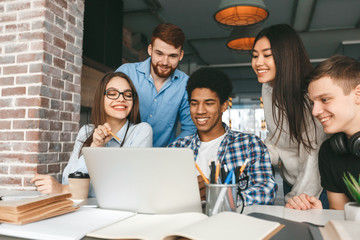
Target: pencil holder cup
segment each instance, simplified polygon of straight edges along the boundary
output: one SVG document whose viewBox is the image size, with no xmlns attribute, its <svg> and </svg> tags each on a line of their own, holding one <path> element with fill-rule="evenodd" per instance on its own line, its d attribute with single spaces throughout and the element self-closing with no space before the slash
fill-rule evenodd
<svg viewBox="0 0 360 240">
<path fill-rule="evenodd" d="M 238 184 L 206 184 L 206 206 L 205 211 L 206 215 L 211 216 L 225 211 L 236 212 L 237 208 L 238 190 Z"/>
</svg>

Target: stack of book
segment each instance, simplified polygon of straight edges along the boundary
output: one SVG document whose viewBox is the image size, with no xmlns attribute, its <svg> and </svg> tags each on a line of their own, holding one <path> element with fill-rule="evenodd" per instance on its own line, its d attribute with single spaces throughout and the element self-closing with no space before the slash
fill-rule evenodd
<svg viewBox="0 0 360 240">
<path fill-rule="evenodd" d="M 69 192 L 65 194 L 56 194 L 39 196 L 31 198 L 21 199 L 4 200 L 0 201 L 0 222 L 5 223 L 20 224 L 24 224 L 48 218 L 60 215 L 66 213 L 74 211 L 78 209 L 70 199 L 71 195 Z"/>
</svg>

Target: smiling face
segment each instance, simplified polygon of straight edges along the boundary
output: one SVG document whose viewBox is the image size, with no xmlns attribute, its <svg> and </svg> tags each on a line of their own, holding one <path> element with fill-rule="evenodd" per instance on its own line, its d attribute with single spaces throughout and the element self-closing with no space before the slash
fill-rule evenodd
<svg viewBox="0 0 360 240">
<path fill-rule="evenodd" d="M 127 117 L 130 113 L 132 109 L 133 105 L 133 100 L 125 100 L 122 94 L 120 94 L 119 98 L 115 100 L 113 100 L 109 99 L 105 94 L 104 97 L 104 108 L 107 122 L 125 122 Z M 111 79 L 108 83 L 106 87 L 106 90 L 112 89 L 115 90 L 122 92 L 129 90 L 131 91 L 132 90 L 128 82 L 123 78 L 116 76 Z"/>
<path fill-rule="evenodd" d="M 168 78 L 175 70 L 183 57 L 183 51 L 180 47 L 176 48 L 172 45 L 166 43 L 158 38 L 154 40 L 153 44 L 150 44 L 148 48 L 148 53 L 151 57 L 151 73 L 154 78 L 154 73 L 158 77 L 164 79 Z"/>
<path fill-rule="evenodd" d="M 348 137 L 360 130 L 359 122 L 360 123 L 360 85 L 348 95 L 345 95 L 343 89 L 338 85 L 329 77 L 323 77 L 318 80 L 311 82 L 308 89 L 309 93 L 309 97 L 313 104 L 312 114 L 321 122 L 325 133 L 331 134 L 340 132 L 344 132 Z"/>
<path fill-rule="evenodd" d="M 220 99 L 215 92 L 207 88 L 195 88 L 191 94 L 190 105 L 190 109 L 191 117 L 194 123 L 197 128 L 199 136 L 202 141 L 209 141 L 221 136 L 225 131 L 222 125 L 222 113 L 226 111 L 227 105 L 227 101 L 220 105 Z"/>
<path fill-rule="evenodd" d="M 263 83 L 265 83 L 270 82 L 274 80 L 276 75 L 276 68 L 272 52 L 270 43 L 267 37 L 261 37 L 256 43 L 253 50 L 252 57 L 252 67 L 256 74 L 258 78 L 258 82 Z"/>
</svg>

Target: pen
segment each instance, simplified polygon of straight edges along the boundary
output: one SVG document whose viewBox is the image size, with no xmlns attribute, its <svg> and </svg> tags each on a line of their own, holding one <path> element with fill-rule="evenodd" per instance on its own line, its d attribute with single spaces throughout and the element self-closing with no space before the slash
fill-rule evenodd
<svg viewBox="0 0 360 240">
<path fill-rule="evenodd" d="M 195 161 L 195 166 L 198 171 L 202 177 L 205 182 L 205 183 L 209 184 L 210 183 L 208 179 L 206 178 L 204 174 L 201 170 L 197 163 Z"/>
<path fill-rule="evenodd" d="M 221 161 L 217 160 L 216 165 L 215 179 L 215 183 L 217 183 L 219 177 L 220 171 L 220 162 Z"/>
<path fill-rule="evenodd" d="M 108 133 L 110 133 L 113 137 L 119 141 L 121 140 L 114 134 L 114 133 L 109 130 L 108 129 Z"/>
<path fill-rule="evenodd" d="M 246 159 L 244 163 L 241 167 L 240 169 L 239 176 L 242 174 L 246 166 L 250 160 L 247 158 Z"/>
</svg>

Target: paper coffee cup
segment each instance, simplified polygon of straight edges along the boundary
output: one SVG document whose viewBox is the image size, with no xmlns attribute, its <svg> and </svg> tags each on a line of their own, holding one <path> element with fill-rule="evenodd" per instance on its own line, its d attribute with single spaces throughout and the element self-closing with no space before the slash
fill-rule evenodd
<svg viewBox="0 0 360 240">
<path fill-rule="evenodd" d="M 72 195 L 71 199 L 86 199 L 88 198 L 88 194 L 90 181 L 89 174 L 80 172 L 76 172 L 69 174 L 68 178 L 69 180 L 69 188 L 70 192 Z"/>
</svg>

